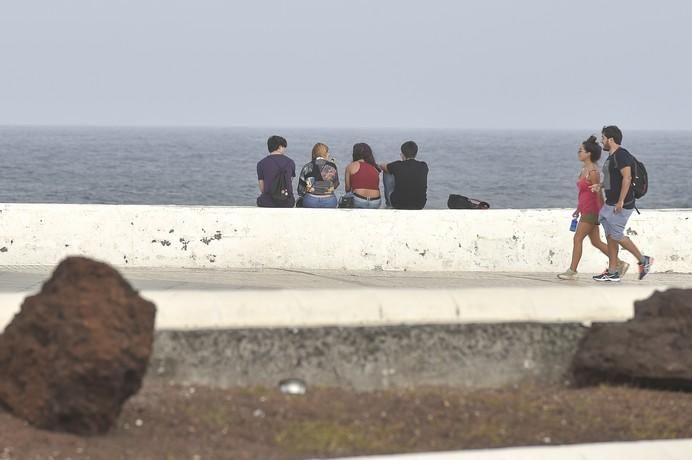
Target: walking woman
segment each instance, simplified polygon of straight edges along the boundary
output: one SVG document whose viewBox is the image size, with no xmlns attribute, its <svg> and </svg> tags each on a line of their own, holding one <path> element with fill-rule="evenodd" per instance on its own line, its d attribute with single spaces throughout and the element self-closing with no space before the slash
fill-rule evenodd
<svg viewBox="0 0 692 460">
<path fill-rule="evenodd" d="M 571 265 L 566 271 L 557 275 L 558 278 L 565 280 L 574 280 L 577 276 L 577 268 L 582 256 L 583 241 L 588 236 L 592 245 L 598 249 L 607 256 L 607 245 L 601 240 L 599 230 L 599 213 L 603 203 L 603 197 L 601 192 L 592 192 L 589 186 L 601 183 L 599 168 L 597 163 L 601 156 L 602 150 L 595 136 L 591 136 L 581 144 L 578 153 L 578 159 L 584 164 L 577 182 L 578 196 L 578 205 L 573 214 L 575 218 L 580 217 L 573 240 L 573 247 Z M 618 265 L 618 270 L 621 275 L 629 269 L 629 264 L 619 260 Z"/>
<path fill-rule="evenodd" d="M 371 147 L 365 143 L 358 143 L 353 146 L 353 162 L 346 167 L 345 174 L 345 190 L 353 196 L 354 208 L 378 209 L 381 204 L 381 198 L 379 186 L 379 176 L 380 170 L 375 161 Z"/>
</svg>

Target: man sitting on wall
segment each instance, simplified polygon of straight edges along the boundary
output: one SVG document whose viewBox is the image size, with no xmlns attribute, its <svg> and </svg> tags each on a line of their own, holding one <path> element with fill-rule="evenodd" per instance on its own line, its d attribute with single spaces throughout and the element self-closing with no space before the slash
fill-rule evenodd
<svg viewBox="0 0 692 460">
<path fill-rule="evenodd" d="M 257 206 L 262 207 L 294 207 L 295 202 L 293 193 L 292 178 L 295 177 L 295 164 L 293 160 L 284 154 L 288 145 L 286 139 L 280 136 L 275 135 L 268 138 L 267 143 L 269 154 L 257 163 L 258 186 L 261 194 L 257 199 Z"/>
<path fill-rule="evenodd" d="M 386 164 L 379 165 L 383 171 L 383 180 L 385 196 L 387 207 L 392 207 L 396 209 L 423 209 L 427 200 L 427 183 L 428 167 L 426 163 L 415 159 L 418 151 L 418 145 L 413 141 L 407 141 L 401 145 L 401 160 Z"/>
</svg>

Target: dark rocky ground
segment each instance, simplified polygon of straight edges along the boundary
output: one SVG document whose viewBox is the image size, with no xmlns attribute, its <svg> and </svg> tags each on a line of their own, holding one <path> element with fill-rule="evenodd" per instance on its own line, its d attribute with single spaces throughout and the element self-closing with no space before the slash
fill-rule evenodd
<svg viewBox="0 0 692 460">
<path fill-rule="evenodd" d="M 313 457 L 517 446 L 692 437 L 692 393 L 647 390 L 623 387 L 601 386 L 582 389 L 526 386 L 497 389 L 427 388 L 360 393 L 339 389 L 311 389 L 303 396 L 284 395 L 272 388 L 211 389 L 148 382 L 139 394 L 127 403 L 114 429 L 104 436 L 86 437 L 37 430 L 0 409 L 0 459 L 301 459 Z"/>
</svg>

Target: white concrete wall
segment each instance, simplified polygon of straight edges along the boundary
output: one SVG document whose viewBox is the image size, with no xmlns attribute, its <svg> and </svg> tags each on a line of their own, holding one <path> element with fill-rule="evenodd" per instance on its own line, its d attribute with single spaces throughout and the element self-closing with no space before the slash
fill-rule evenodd
<svg viewBox="0 0 692 460">
<path fill-rule="evenodd" d="M 328 269 L 375 270 L 557 272 L 569 265 L 573 235 L 568 229 L 572 210 L 489 210 L 485 211 L 431 210 L 416 211 L 366 210 L 261 209 L 255 208 L 103 205 L 0 204 L 0 265 L 54 265 L 65 256 L 78 254 L 97 258 L 118 266 L 165 267 Z M 692 209 L 645 210 L 631 218 L 627 232 L 645 253 L 656 257 L 655 271 L 692 272 Z M 580 271 L 595 272 L 604 267 L 605 258 L 586 242 Z"/>
</svg>

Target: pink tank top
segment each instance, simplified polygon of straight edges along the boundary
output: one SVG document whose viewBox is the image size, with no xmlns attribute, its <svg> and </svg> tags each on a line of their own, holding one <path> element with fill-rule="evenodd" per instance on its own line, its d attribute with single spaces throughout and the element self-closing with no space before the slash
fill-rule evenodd
<svg viewBox="0 0 692 460">
<path fill-rule="evenodd" d="M 598 195 L 590 190 L 590 184 L 586 178 L 581 178 L 577 181 L 578 195 L 578 207 L 581 214 L 598 214 L 600 210 L 601 206 L 599 202 Z"/>
</svg>

